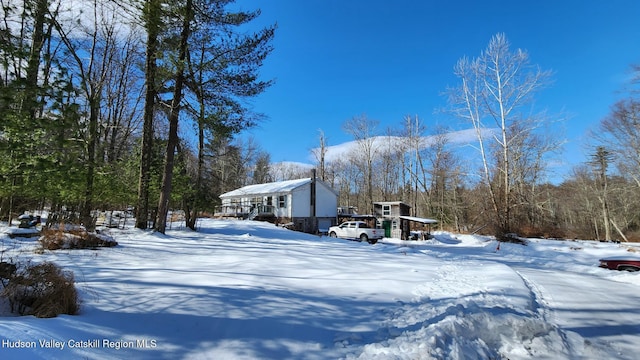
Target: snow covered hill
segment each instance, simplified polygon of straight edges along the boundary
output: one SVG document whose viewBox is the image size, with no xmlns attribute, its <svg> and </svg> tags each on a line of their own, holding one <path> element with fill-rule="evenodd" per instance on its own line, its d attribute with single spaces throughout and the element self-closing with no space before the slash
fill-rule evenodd
<svg viewBox="0 0 640 360">
<path fill-rule="evenodd" d="M 640 274 L 605 270 L 597 267 L 600 257 L 628 254 L 628 245 L 578 241 L 530 240 L 529 246 L 502 244 L 499 251 L 493 238 L 436 233 L 435 239 L 422 242 L 405 242 L 389 239 L 375 245 L 303 234 L 252 221 L 202 220 L 201 231 L 173 230 L 164 235 L 132 229 L 110 231 L 120 246 L 98 250 L 64 250 L 35 255 L 32 249 L 38 245 L 33 239 L 12 239 L 0 233 L 3 256 L 33 257 L 34 261 L 50 260 L 74 272 L 83 303 L 79 315 L 44 319 L 8 316 L 0 317 L 0 357 L 10 359 L 340 359 L 635 359 L 640 348 Z"/>
</svg>

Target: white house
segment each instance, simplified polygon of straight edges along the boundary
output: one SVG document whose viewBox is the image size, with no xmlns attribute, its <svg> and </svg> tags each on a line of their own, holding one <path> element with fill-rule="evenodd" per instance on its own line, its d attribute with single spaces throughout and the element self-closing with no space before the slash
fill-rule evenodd
<svg viewBox="0 0 640 360">
<path fill-rule="evenodd" d="M 336 223 L 338 194 L 326 183 L 316 178 L 305 178 L 301 179 L 250 185 L 220 195 L 222 202 L 221 211 L 216 215 L 240 217 L 247 219 L 258 219 L 272 221 L 278 223 L 292 223 L 296 230 L 308 232 L 315 232 L 325 230 Z"/>
</svg>

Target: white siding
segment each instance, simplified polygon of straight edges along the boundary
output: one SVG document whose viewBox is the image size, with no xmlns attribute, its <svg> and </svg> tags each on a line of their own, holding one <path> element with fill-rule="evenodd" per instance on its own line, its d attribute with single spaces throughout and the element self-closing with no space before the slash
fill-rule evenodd
<svg viewBox="0 0 640 360">
<path fill-rule="evenodd" d="M 334 192 L 333 192 L 322 184 L 323 183 L 318 182 L 316 188 L 316 217 L 337 217 L 337 198 Z"/>
<path fill-rule="evenodd" d="M 291 194 L 292 202 L 291 206 L 292 212 L 292 217 L 310 217 L 310 184 L 306 184 L 300 187 L 293 190 Z"/>
<path fill-rule="evenodd" d="M 276 209 L 276 216 L 279 217 L 291 217 L 291 198 L 292 198 L 291 194 L 283 193 L 282 194 L 278 194 L 274 196 L 275 202 L 274 200 L 274 205 Z M 287 197 L 285 202 L 284 207 L 280 207 L 280 202 L 278 197 L 283 196 Z"/>
</svg>

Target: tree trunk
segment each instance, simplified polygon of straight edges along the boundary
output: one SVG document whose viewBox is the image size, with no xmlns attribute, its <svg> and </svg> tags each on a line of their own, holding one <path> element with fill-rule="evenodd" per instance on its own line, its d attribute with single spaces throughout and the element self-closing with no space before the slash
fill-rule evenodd
<svg viewBox="0 0 640 360">
<path fill-rule="evenodd" d="M 611 234 L 611 223 L 609 209 L 606 199 L 606 198 L 601 200 L 602 202 L 602 210 L 603 222 L 605 234 L 605 239 L 606 241 L 610 241 L 612 237 Z"/>
<path fill-rule="evenodd" d="M 187 57 L 188 42 L 190 34 L 190 26 L 192 15 L 192 0 L 187 0 L 185 7 L 186 11 L 183 24 L 181 35 L 178 61 L 177 66 L 174 91 L 169 118 L 169 134 L 167 142 L 167 150 L 165 156 L 165 161 L 156 221 L 155 230 L 165 234 L 166 226 L 166 220 L 168 213 L 168 207 L 172 189 L 172 181 L 176 146 L 177 148 L 179 140 L 178 133 L 178 124 L 182 98 L 185 76 L 185 64 Z"/>
<path fill-rule="evenodd" d="M 138 190 L 138 196 L 136 210 L 136 227 L 140 229 L 145 229 L 148 227 L 149 205 L 149 193 L 150 179 L 153 145 L 153 124 L 155 101 L 157 93 L 155 84 L 156 80 L 156 65 L 158 42 L 158 37 L 160 25 L 160 4 L 159 0 L 148 0 L 146 4 L 146 25 L 148 34 L 146 55 L 145 84 L 146 89 L 143 119 L 143 130 Z"/>
<path fill-rule="evenodd" d="M 91 102 L 90 115 L 88 127 L 87 161 L 87 167 L 86 172 L 84 202 L 81 211 L 80 218 L 82 223 L 88 231 L 93 231 L 95 226 L 91 212 L 93 207 L 94 189 L 94 179 L 96 163 L 96 152 L 98 113 L 99 102 L 95 98 L 99 96 L 96 92 L 92 91 L 91 98 Z"/>
<path fill-rule="evenodd" d="M 23 108 L 27 110 L 33 123 L 36 117 L 38 98 L 38 77 L 41 63 L 40 58 L 45 39 L 44 27 L 49 5 L 48 0 L 37 0 L 35 8 L 32 39 L 32 43 L 27 66 L 26 78 L 27 88 L 26 102 Z"/>
<path fill-rule="evenodd" d="M 614 227 L 620 236 L 622 237 L 623 241 L 627 242 L 629 241 L 628 239 L 616 223 L 611 218 L 611 223 Z"/>
<path fill-rule="evenodd" d="M 187 213 L 186 226 L 192 230 L 196 230 L 196 222 L 198 211 L 198 200 L 202 192 L 203 182 L 204 156 L 204 126 L 200 122 L 198 132 L 198 157 L 197 174 L 195 188 L 196 186 L 196 192 L 195 196 L 193 200 L 193 205 L 191 209 L 186 209 L 185 212 Z M 204 118 L 204 113 L 200 115 Z M 204 110 L 204 107 L 201 108 Z"/>
</svg>

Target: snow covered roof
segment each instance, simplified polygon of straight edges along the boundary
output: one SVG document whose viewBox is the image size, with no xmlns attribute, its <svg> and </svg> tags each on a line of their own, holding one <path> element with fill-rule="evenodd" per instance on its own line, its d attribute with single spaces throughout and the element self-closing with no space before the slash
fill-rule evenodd
<svg viewBox="0 0 640 360">
<path fill-rule="evenodd" d="M 410 205 L 405 203 L 401 201 L 380 201 L 376 202 L 373 202 L 373 204 L 378 205 L 399 205 L 401 204 L 411 207 Z"/>
<path fill-rule="evenodd" d="M 249 185 L 220 195 L 220 198 L 234 197 L 252 195 L 261 195 L 277 193 L 286 193 L 311 182 L 311 178 L 300 179 L 283 181 L 260 184 Z"/>
<path fill-rule="evenodd" d="M 401 219 L 409 220 L 410 221 L 419 222 L 425 224 L 434 224 L 438 222 L 437 220 L 433 219 L 416 217 L 408 216 L 400 216 Z"/>
</svg>

